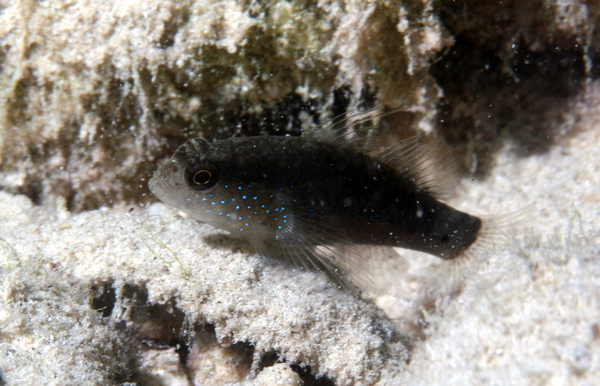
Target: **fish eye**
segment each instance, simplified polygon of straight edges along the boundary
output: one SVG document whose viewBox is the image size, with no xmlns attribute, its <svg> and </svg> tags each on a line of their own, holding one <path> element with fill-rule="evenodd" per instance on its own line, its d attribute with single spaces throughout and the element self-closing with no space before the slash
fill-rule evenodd
<svg viewBox="0 0 600 386">
<path fill-rule="evenodd" d="M 186 173 L 186 181 L 188 185 L 193 189 L 198 190 L 206 190 L 212 188 L 216 183 L 218 179 L 219 174 L 217 168 L 212 165 L 205 165 L 187 168 Z"/>
<path fill-rule="evenodd" d="M 204 185 L 209 184 L 212 178 L 212 173 L 208 170 L 200 170 L 192 177 L 192 181 L 197 185 Z"/>
</svg>

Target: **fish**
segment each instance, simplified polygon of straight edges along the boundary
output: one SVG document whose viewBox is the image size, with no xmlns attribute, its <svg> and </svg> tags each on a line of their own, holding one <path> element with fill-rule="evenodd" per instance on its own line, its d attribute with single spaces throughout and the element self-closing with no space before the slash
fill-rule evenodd
<svg viewBox="0 0 600 386">
<path fill-rule="evenodd" d="M 261 255 L 293 262 L 302 267 L 323 271 L 342 287 L 352 289 L 362 287 L 348 278 L 348 272 L 364 265 L 364 260 L 369 258 L 368 248 L 383 249 L 404 248 L 427 253 L 445 260 L 456 260 L 477 242 L 485 227 L 481 218 L 458 210 L 441 201 L 437 192 L 426 145 L 415 136 L 383 149 L 368 138 L 357 136 L 348 123 L 343 132 L 319 127 L 297 136 L 269 136 L 239 137 L 209 142 L 202 138 L 190 139 L 179 147 L 170 159 L 159 166 L 149 181 L 149 190 L 163 203 L 179 209 L 198 221 L 229 232 L 235 237 L 245 239 Z"/>
</svg>

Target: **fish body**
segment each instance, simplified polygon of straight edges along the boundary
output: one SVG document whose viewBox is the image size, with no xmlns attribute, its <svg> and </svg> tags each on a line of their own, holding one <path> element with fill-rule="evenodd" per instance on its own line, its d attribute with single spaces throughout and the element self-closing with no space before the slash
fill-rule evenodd
<svg viewBox="0 0 600 386">
<path fill-rule="evenodd" d="M 479 218 L 454 209 L 438 200 L 422 177 L 420 152 L 415 152 L 416 143 L 409 141 L 380 152 L 369 152 L 340 138 L 326 139 L 311 134 L 298 137 L 284 137 L 268 136 L 226 139 L 209 143 L 201 138 L 190 140 L 182 145 L 169 160 L 160 166 L 149 183 L 149 188 L 160 200 L 185 212 L 193 218 L 246 239 L 262 254 L 275 257 L 286 257 L 303 265 L 325 269 L 336 276 L 345 271 L 344 264 L 355 265 L 363 257 L 356 253 L 345 262 L 346 257 L 335 256 L 343 248 L 346 252 L 354 246 L 401 247 L 429 253 L 444 259 L 454 259 L 475 243 L 481 233 L 482 222 Z"/>
<path fill-rule="evenodd" d="M 184 144 L 167 163 L 161 166 L 150 182 L 150 189 L 162 201 L 180 209 L 196 219 L 251 240 L 275 240 L 293 237 L 294 232 L 307 232 L 312 245 L 325 245 L 347 241 L 355 244 L 400 247 L 429 253 L 445 259 L 454 258 L 475 242 L 482 223 L 478 218 L 456 210 L 439 201 L 419 183 L 408 170 L 404 173 L 366 154 L 348 147 L 297 137 L 265 137 L 224 139 L 210 144 L 203 139 L 193 139 Z M 200 171 L 210 174 L 211 181 L 193 181 Z"/>
</svg>

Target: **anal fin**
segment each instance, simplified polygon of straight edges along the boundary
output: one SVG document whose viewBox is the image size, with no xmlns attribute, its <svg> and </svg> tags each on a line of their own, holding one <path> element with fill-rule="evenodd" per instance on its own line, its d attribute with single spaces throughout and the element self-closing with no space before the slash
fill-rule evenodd
<svg viewBox="0 0 600 386">
<path fill-rule="evenodd" d="M 291 216 L 289 227 L 278 234 L 275 240 L 270 240 L 260 246 L 255 246 L 259 253 L 267 257 L 286 261 L 300 268 L 323 273 L 338 287 L 358 297 L 362 294 L 366 296 L 372 296 L 381 289 L 378 276 L 373 272 L 380 272 L 378 264 L 393 257 L 398 258 L 399 256 L 393 247 L 388 247 L 372 245 L 357 245 L 341 234 L 335 229 L 301 215 Z"/>
</svg>

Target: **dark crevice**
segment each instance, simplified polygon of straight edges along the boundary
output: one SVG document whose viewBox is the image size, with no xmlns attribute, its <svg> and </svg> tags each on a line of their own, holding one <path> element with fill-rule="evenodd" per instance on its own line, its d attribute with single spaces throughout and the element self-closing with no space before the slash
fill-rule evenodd
<svg viewBox="0 0 600 386">
<path fill-rule="evenodd" d="M 293 371 L 297 373 L 302 381 L 302 386 L 335 386 L 335 383 L 329 378 L 325 376 L 315 376 L 313 373 L 312 375 L 310 366 L 302 366 L 294 364 L 291 364 L 290 367 Z"/>
<path fill-rule="evenodd" d="M 117 299 L 116 295 L 116 291 L 112 284 L 113 283 L 100 283 L 102 284 L 92 285 L 92 293 L 93 297 L 91 303 L 91 308 L 101 313 L 102 317 L 107 317 L 111 315 L 115 306 Z"/>
<path fill-rule="evenodd" d="M 36 205 L 41 205 L 43 196 L 42 193 L 42 183 L 40 178 L 28 180 L 28 183 L 21 186 L 19 186 L 15 189 L 9 188 L 5 190 L 9 193 L 25 195 L 27 197 Z"/>
<path fill-rule="evenodd" d="M 29 102 L 29 96 L 33 93 L 32 90 L 38 87 L 38 82 L 32 70 L 30 70 L 20 76 L 20 77 L 13 87 L 13 92 L 7 96 L 5 101 L 6 105 L 6 116 L 8 127 L 19 127 L 24 125 L 28 121 L 32 119 L 32 117 L 28 108 Z"/>
<path fill-rule="evenodd" d="M 524 155 L 547 151 L 569 133 L 569 128 L 565 128 L 565 121 L 572 104 L 584 90 L 586 74 L 583 58 L 584 53 L 581 47 L 575 44 L 559 48 L 555 42 L 550 40 L 534 50 L 523 41 L 513 44 L 511 53 L 493 50 L 492 44 L 480 44 L 468 34 L 455 36 L 455 44 L 431 66 L 431 73 L 445 92 L 439 105 L 438 128 L 447 141 L 461 156 L 464 169 L 478 175 L 485 175 L 490 171 L 495 153 L 499 150 L 504 140 L 509 138 L 517 147 L 518 152 Z M 469 155 L 474 161 L 470 164 Z"/>
<path fill-rule="evenodd" d="M 103 282 L 92 285 L 92 298 L 90 306 L 107 318 L 118 332 L 119 338 L 114 347 L 119 347 L 120 365 L 111 378 L 120 382 L 134 382 L 145 384 L 159 381 L 155 374 L 147 373 L 141 363 L 140 350 L 166 350 L 174 347 L 184 371 L 190 371 L 189 377 L 198 376 L 202 378 L 204 369 L 201 363 L 217 359 L 228 367 L 230 380 L 236 382 L 254 376 L 265 368 L 284 361 L 275 350 L 263 352 L 257 364 L 253 362 L 256 357 L 255 346 L 249 341 L 232 341 L 227 337 L 218 338 L 213 324 L 204 323 L 192 327 L 187 323 L 184 312 L 178 308 L 173 300 L 158 304 L 150 303 L 146 287 L 127 284 L 117 290 L 112 282 Z M 311 372 L 311 367 L 297 364 L 290 364 L 290 369 L 297 373 L 305 386 L 332 386 L 336 384 L 329 377 L 316 375 Z M 376 326 L 380 334 L 389 340 L 394 340 L 391 331 L 383 326 Z M 120 311 L 115 311 L 115 307 L 120 307 Z M 117 315 L 123 319 L 114 319 Z"/>
<path fill-rule="evenodd" d="M 174 44 L 176 35 L 180 28 L 188 22 L 189 18 L 189 9 L 183 7 L 180 9 L 174 9 L 169 19 L 165 23 L 164 27 L 163 32 L 159 40 L 159 47 L 164 49 L 170 47 Z"/>
<path fill-rule="evenodd" d="M 289 366 L 291 370 L 298 374 L 302 382 L 302 386 L 335 386 L 335 383 L 330 378 L 323 375 L 320 376 L 312 374 L 310 366 L 304 366 L 291 363 Z M 264 369 L 272 366 L 278 363 L 283 363 L 285 362 L 276 351 L 273 350 L 262 353 L 258 364 L 253 371 L 255 374 L 262 371 Z"/>
<path fill-rule="evenodd" d="M 365 84 L 362 88 L 360 98 L 358 101 L 358 106 L 359 110 L 366 110 L 374 108 L 376 104 L 378 96 L 378 90 L 372 88 L 369 84 Z"/>
<path fill-rule="evenodd" d="M 590 76 L 592 79 L 596 79 L 600 78 L 600 53 L 597 53 L 590 58 L 591 63 Z"/>
<path fill-rule="evenodd" d="M 249 377 L 252 373 L 252 366 L 255 350 L 253 345 L 244 341 L 230 342 L 228 337 L 217 339 L 217 335 L 215 330 L 215 326 L 211 324 L 203 324 L 195 327 L 194 331 L 193 340 L 190 346 L 189 361 L 185 363 L 192 368 L 187 368 L 201 378 L 206 376 L 211 377 L 209 373 L 205 372 L 211 368 L 210 362 L 214 366 L 227 368 L 222 382 L 238 382 Z"/>
<path fill-rule="evenodd" d="M 119 337 L 117 345 L 123 347 L 122 368 L 115 373 L 113 378 L 123 382 L 137 382 L 141 384 L 155 383 L 159 381 L 155 374 L 147 372 L 141 362 L 140 352 L 151 350 L 166 350 L 174 348 L 184 371 L 191 371 L 189 376 L 200 371 L 200 378 L 204 369 L 201 362 L 208 358 L 219 358 L 225 366 L 229 366 L 234 381 L 241 381 L 250 375 L 254 354 L 254 347 L 251 343 L 242 341 L 230 342 L 226 339 L 218 340 L 214 325 L 204 324 L 193 327 L 189 324 L 184 313 L 173 300 L 162 303 L 153 303 L 149 301 L 149 295 L 145 286 L 127 284 L 116 290 L 112 282 L 93 284 L 90 307 L 103 315 L 116 330 Z M 114 310 L 119 307 L 118 313 Z"/>
<path fill-rule="evenodd" d="M 174 301 L 167 302 L 162 304 L 153 304 L 148 302 L 148 294 L 145 288 L 129 286 L 126 285 L 122 292 L 123 299 L 122 302 L 124 308 L 128 309 L 129 313 L 129 317 L 127 321 L 127 327 L 131 333 L 139 341 L 149 348 L 158 349 L 167 349 L 171 347 L 175 347 L 182 346 L 181 336 L 184 324 L 185 316 L 184 312 L 176 306 Z"/>
<path fill-rule="evenodd" d="M 228 129 L 218 133 L 219 140 L 235 136 L 279 135 L 292 135 L 297 136 L 301 134 L 300 130 L 302 122 L 299 115 L 303 112 L 307 113 L 314 121 L 318 121 L 318 111 L 319 101 L 311 99 L 304 101 L 301 96 L 295 93 L 290 93 L 273 107 L 269 107 L 265 106 L 261 109 L 262 113 L 257 115 L 244 113 L 242 112 L 248 109 L 242 108 L 237 112 L 228 115 L 228 117 L 223 123 Z"/>
<path fill-rule="evenodd" d="M 265 368 L 270 367 L 274 365 L 279 362 L 279 356 L 276 351 L 272 350 L 263 353 L 257 366 L 257 369 L 259 373 L 261 371 Z"/>
<path fill-rule="evenodd" d="M 184 367 L 187 363 L 190 352 L 190 348 L 189 345 L 186 341 L 186 340 L 180 337 L 180 339 L 178 340 L 176 345 L 174 346 L 177 353 L 179 356 L 180 362 Z"/>
<path fill-rule="evenodd" d="M 350 104 L 354 96 L 352 92 L 349 87 L 341 87 L 333 91 L 332 116 L 335 117 L 339 116 L 347 112 Z"/>
<path fill-rule="evenodd" d="M 243 100 L 232 101 L 227 107 L 216 106 L 212 114 L 204 116 L 196 123 L 182 123 L 177 126 L 185 127 L 175 132 L 163 133 L 167 139 L 167 145 L 164 150 L 164 157 L 169 156 L 186 140 L 200 136 L 210 141 L 235 137 L 244 137 L 266 135 L 288 135 L 297 136 L 301 135 L 301 128 L 308 116 L 308 124 L 317 125 L 322 123 L 320 118 L 323 113 L 322 107 L 325 103 L 325 98 L 306 99 L 292 91 L 273 106 L 262 104 L 251 106 Z M 351 102 L 355 97 L 348 87 L 340 87 L 332 92 L 331 96 L 326 97 L 331 99 L 331 116 L 335 117 L 346 113 Z M 358 102 L 359 109 L 368 109 L 375 106 L 376 98 L 376 92 L 365 86 Z M 196 126 L 201 123 L 201 128 Z"/>
<path fill-rule="evenodd" d="M 146 371 L 142 361 L 141 352 L 149 350 L 166 350 L 174 347 L 184 368 L 189 354 L 188 336 L 185 332 L 185 316 L 182 310 L 178 308 L 173 300 L 158 304 L 149 303 L 147 288 L 140 286 L 126 284 L 117 291 L 112 284 L 104 283 L 94 286 L 93 290 L 97 295 L 92 302 L 92 308 L 103 311 L 103 316 L 112 316 L 112 325 L 118 333 L 119 339 L 118 344 L 123 346 L 126 353 L 121 370 L 112 377 L 119 382 L 133 382 L 139 384 L 160 384 L 162 379 L 155 374 Z M 111 298 L 114 299 L 113 309 L 117 304 L 120 308 L 119 312 L 112 311 L 112 315 L 104 315 L 106 309 L 111 307 L 103 308 L 103 304 L 112 302 Z M 120 316 L 122 319 L 113 319 Z"/>
<path fill-rule="evenodd" d="M 290 93 L 273 106 L 269 106 L 265 103 L 260 103 L 250 106 L 249 102 L 241 100 L 232 101 L 228 106 L 215 106 L 212 113 L 196 117 L 194 122 L 180 122 L 174 125 L 174 130 L 167 125 L 159 129 L 160 135 L 165 138 L 165 145 L 160 151 L 159 158 L 170 157 L 177 148 L 187 140 L 193 138 L 202 137 L 210 141 L 226 139 L 233 137 L 243 137 L 263 135 L 290 135 L 297 136 L 301 134 L 301 126 L 306 118 L 311 124 L 319 124 L 319 116 L 321 112 L 319 108 L 324 102 L 320 99 L 309 99 L 305 100 L 299 95 L 295 93 Z"/>
</svg>

